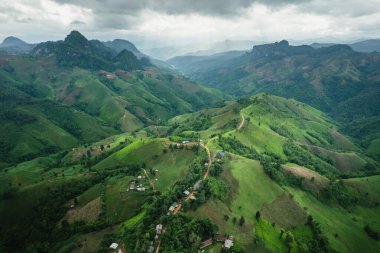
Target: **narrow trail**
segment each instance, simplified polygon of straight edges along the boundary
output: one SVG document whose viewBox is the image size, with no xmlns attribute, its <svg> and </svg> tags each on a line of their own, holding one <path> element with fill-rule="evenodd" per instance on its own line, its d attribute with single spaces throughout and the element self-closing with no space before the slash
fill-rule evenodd
<svg viewBox="0 0 380 253">
<path fill-rule="evenodd" d="M 240 124 L 237 129 L 238 130 L 240 130 L 243 126 L 245 122 L 245 118 L 242 114 L 241 117 L 242 119 Z"/>
<path fill-rule="evenodd" d="M 161 236 L 160 236 L 157 246 L 155 253 L 159 253 L 161 241 Z"/>
<path fill-rule="evenodd" d="M 144 173 L 146 176 L 154 192 L 156 192 L 156 189 L 149 176 L 145 169 L 143 169 Z"/>
<path fill-rule="evenodd" d="M 210 139 L 206 145 L 201 144 L 202 147 L 205 148 L 206 151 L 208 155 L 208 164 L 207 169 L 204 175 L 203 180 L 207 179 L 208 175 L 209 175 L 209 171 L 212 164 L 211 153 L 208 147 L 207 148 L 207 144 L 208 146 Z"/>
</svg>

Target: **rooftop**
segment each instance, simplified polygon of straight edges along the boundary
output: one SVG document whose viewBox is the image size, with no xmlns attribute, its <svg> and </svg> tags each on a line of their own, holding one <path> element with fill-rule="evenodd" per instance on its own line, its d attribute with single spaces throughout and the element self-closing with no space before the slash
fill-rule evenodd
<svg viewBox="0 0 380 253">
<path fill-rule="evenodd" d="M 112 243 L 110 246 L 110 248 L 115 249 L 117 249 L 118 245 L 117 243 Z"/>
</svg>

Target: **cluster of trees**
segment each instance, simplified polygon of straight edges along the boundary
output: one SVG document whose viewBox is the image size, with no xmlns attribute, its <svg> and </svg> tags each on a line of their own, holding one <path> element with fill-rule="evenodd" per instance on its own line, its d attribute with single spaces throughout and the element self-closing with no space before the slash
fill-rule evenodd
<svg viewBox="0 0 380 253">
<path fill-rule="evenodd" d="M 4 112 L 0 114 L 0 120 L 9 121 L 11 121 L 18 125 L 23 125 L 32 123 L 36 121 L 37 119 L 36 117 L 30 114 L 25 113 L 20 111 L 14 110 L 7 110 L 9 111 L 4 111 Z"/>
<path fill-rule="evenodd" d="M 378 232 L 374 230 L 368 225 L 366 225 L 365 227 L 364 225 L 364 230 L 368 236 L 369 236 L 375 240 L 378 241 L 380 241 L 380 236 Z"/>
<path fill-rule="evenodd" d="M 307 225 L 312 229 L 313 233 L 313 239 L 312 239 L 305 245 L 306 249 L 305 248 L 306 252 L 315 253 L 321 253 L 319 252 L 327 253 L 332 252 L 334 251 L 330 248 L 329 243 L 327 239 L 323 234 L 321 230 L 320 225 L 314 220 L 312 216 L 308 216 Z"/>
<path fill-rule="evenodd" d="M 269 125 L 270 129 L 282 136 L 289 138 L 293 138 L 294 137 L 293 135 L 285 126 L 281 125 Z"/>
<path fill-rule="evenodd" d="M 295 163 L 299 165 L 307 167 L 316 171 L 322 175 L 326 176 L 331 178 L 339 174 L 339 172 L 334 166 L 311 154 L 311 153 L 297 145 L 293 141 L 289 140 L 283 144 L 283 148 L 284 152 L 287 157 L 289 162 Z"/>
<path fill-rule="evenodd" d="M 195 209 L 198 206 L 205 202 L 212 197 L 215 198 L 225 201 L 228 195 L 229 190 L 229 186 L 222 180 L 212 176 L 209 176 L 207 180 L 203 181 L 202 187 L 199 190 L 197 195 L 197 199 L 192 207 Z"/>
<path fill-rule="evenodd" d="M 45 194 L 41 196 L 29 213 L 30 217 L 26 222 L 20 223 L 11 227 L 1 227 L 0 232 L 0 237 L 3 244 L 9 252 L 20 249 L 24 252 L 51 252 L 51 246 L 56 242 L 69 237 L 74 231 L 77 232 L 82 227 L 77 225 L 70 228 L 65 222 L 61 229 L 57 229 L 57 223 L 65 214 L 67 210 L 66 203 L 93 185 L 102 181 L 106 175 L 97 174 L 92 177 L 67 181 L 54 185 L 49 186 Z M 100 229 L 98 223 L 96 229 Z M 91 230 L 95 228 L 86 228 Z"/>
<path fill-rule="evenodd" d="M 329 144 L 333 144 L 334 140 L 334 139 L 330 134 L 326 133 L 323 137 L 316 133 L 309 131 L 307 131 L 307 134 L 312 137 L 316 140 L 318 141 L 318 143 L 316 142 L 312 139 L 309 138 L 308 140 L 313 144 L 323 144 L 321 145 L 327 146 Z M 308 136 L 305 137 L 308 138 Z"/>
<path fill-rule="evenodd" d="M 167 227 L 167 231 L 163 234 L 162 241 L 162 252 L 181 252 L 188 253 L 197 252 L 200 242 L 207 239 L 211 238 L 217 231 L 217 227 L 208 219 L 203 219 L 193 218 L 179 214 L 181 215 L 171 216 L 168 220 Z"/>
<path fill-rule="evenodd" d="M 333 180 L 335 181 L 331 181 L 329 185 L 324 189 L 325 196 L 329 199 L 333 200 L 340 204 L 342 207 L 347 208 L 354 205 L 358 203 L 360 197 L 358 192 L 353 188 L 348 186 L 341 180 Z"/>
<path fill-rule="evenodd" d="M 199 131 L 208 129 L 211 125 L 212 124 L 211 117 L 210 115 L 207 115 L 203 113 L 200 113 L 198 116 L 192 119 L 188 122 L 186 122 L 186 124 L 189 128 L 191 130 L 195 131 Z"/>
<path fill-rule="evenodd" d="M 219 141 L 219 145 L 223 150 L 250 158 L 250 159 L 259 160 L 260 156 L 260 155 L 254 148 L 248 147 L 246 146 L 234 137 L 235 138 L 228 137 L 224 137 L 220 135 L 218 141 Z"/>
<path fill-rule="evenodd" d="M 195 154 L 198 154 L 200 150 L 200 145 L 192 145 L 188 146 L 184 145 L 170 144 L 169 147 L 170 150 L 173 151 L 177 149 L 182 150 L 184 149 L 188 150 L 192 150 Z"/>
</svg>

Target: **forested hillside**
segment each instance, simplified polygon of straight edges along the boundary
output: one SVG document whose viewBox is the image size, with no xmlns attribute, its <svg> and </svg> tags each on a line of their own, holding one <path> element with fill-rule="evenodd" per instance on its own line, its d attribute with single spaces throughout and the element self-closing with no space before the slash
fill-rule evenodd
<svg viewBox="0 0 380 253">
<path fill-rule="evenodd" d="M 15 56 L 5 55 L 0 58 L 1 107 L 0 111 L 1 145 L 1 162 L 11 163 L 68 148 L 81 143 L 88 143 L 122 131 L 133 131 L 147 125 L 159 124 L 176 115 L 215 105 L 225 97 L 221 93 L 194 83 L 180 76 L 158 68 L 150 64 L 148 58 L 139 59 L 131 52 L 124 50 L 118 53 L 96 41 L 89 41 L 78 32 L 72 32 L 64 41 L 43 43 L 36 46 L 31 54 Z M 63 141 L 56 141 L 61 137 Z"/>
</svg>

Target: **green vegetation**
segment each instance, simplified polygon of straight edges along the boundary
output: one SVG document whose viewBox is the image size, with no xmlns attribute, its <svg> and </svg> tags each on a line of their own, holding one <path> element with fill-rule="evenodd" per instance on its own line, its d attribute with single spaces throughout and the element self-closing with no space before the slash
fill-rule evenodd
<svg viewBox="0 0 380 253">
<path fill-rule="evenodd" d="M 43 43 L 37 46 L 31 56 L 16 56 L 6 60 L 3 55 L 0 61 L 0 88 L 1 92 L 0 113 L 0 160 L 5 166 L 22 161 L 68 149 L 82 144 L 91 143 L 123 131 L 134 131 L 148 125 L 165 123 L 171 117 L 214 105 L 223 99 L 223 95 L 219 92 L 199 85 L 178 75 L 156 68 L 143 59 L 139 60 L 131 52 L 124 50 L 118 54 L 97 41 L 89 41 L 77 32 L 72 32 L 64 41 Z M 52 54 L 56 55 L 55 60 L 48 56 Z"/>
<path fill-rule="evenodd" d="M 359 88 L 374 73 L 357 68 L 357 62 L 348 62 L 343 66 L 339 60 L 326 62 L 332 53 L 328 50 L 313 50 L 306 46 L 292 48 L 285 42 L 254 48 L 253 52 L 242 55 L 233 67 L 219 73 L 223 79 L 218 86 L 237 96 L 255 93 L 259 90 L 301 99 L 324 110 L 327 114 L 300 102 L 263 93 L 226 102 L 222 93 L 199 85 L 172 72 L 159 69 L 131 51 L 108 48 L 98 41 L 89 41 L 77 32 L 72 32 L 64 41 L 43 43 L 37 46 L 31 55 L 13 56 L 6 60 L 0 57 L 0 152 L 0 252 L 108 252 L 111 243 L 116 242 L 128 252 L 197 252 L 202 241 L 223 236 L 234 238 L 234 246 L 229 250 L 223 248 L 223 242 L 215 242 L 206 248 L 205 252 L 378 252 L 380 225 L 380 182 L 378 153 L 378 118 L 371 108 L 376 108 L 377 102 L 366 89 L 349 87 L 342 93 L 332 88 L 332 84 L 352 81 Z M 329 67 L 338 71 L 334 76 L 317 74 Z M 309 59 L 311 55 L 322 62 L 317 70 Z M 373 60 L 370 56 L 357 55 L 358 60 L 365 59 L 364 65 Z M 338 46 L 339 53 L 344 52 L 351 57 L 352 51 Z M 355 107 L 367 97 L 369 106 Z M 294 56 L 310 65 L 300 65 Z M 281 55 L 287 55 L 287 69 Z M 268 51 L 268 57 L 263 57 L 262 48 Z M 254 74 L 250 73 L 252 69 L 260 71 Z M 363 117 L 353 120 L 360 113 Z M 304 67 L 312 69 L 304 73 Z"/>
</svg>

